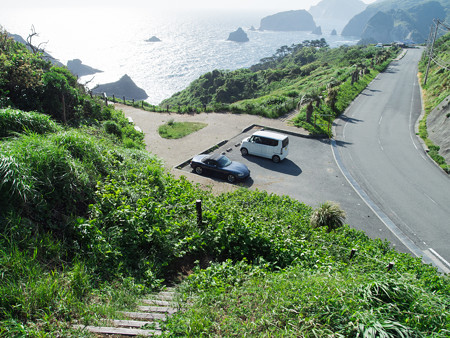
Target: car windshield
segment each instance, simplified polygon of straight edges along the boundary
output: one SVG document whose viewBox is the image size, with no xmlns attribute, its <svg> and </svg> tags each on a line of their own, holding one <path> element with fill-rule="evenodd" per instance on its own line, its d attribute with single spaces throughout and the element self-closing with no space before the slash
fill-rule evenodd
<svg viewBox="0 0 450 338">
<path fill-rule="evenodd" d="M 221 156 L 218 161 L 218 163 L 220 167 L 224 167 L 228 166 L 233 162 L 230 159 L 225 156 Z"/>
</svg>

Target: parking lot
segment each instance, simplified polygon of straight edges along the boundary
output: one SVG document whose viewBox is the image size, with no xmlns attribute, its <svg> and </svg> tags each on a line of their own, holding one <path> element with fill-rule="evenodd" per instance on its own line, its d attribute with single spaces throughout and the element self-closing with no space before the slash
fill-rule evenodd
<svg viewBox="0 0 450 338">
<path fill-rule="evenodd" d="M 158 156 L 176 176 L 184 176 L 189 180 L 202 186 L 209 186 L 213 192 L 218 193 L 233 191 L 241 185 L 253 190 L 262 190 L 280 195 L 287 195 L 314 208 L 328 200 L 338 202 L 347 214 L 346 222 L 354 228 L 365 231 L 367 235 L 373 238 L 387 239 L 403 252 L 409 252 L 377 217 L 352 188 L 340 171 L 335 162 L 329 140 L 309 138 L 297 128 L 291 127 L 279 120 L 271 120 L 253 116 L 225 114 L 173 115 L 146 112 L 133 108 L 123 107 L 125 111 L 144 132 L 148 151 Z M 247 126 L 254 124 L 289 134 L 290 143 L 288 157 L 279 163 L 273 163 L 271 160 L 250 155 L 243 157 L 240 153 L 238 146 L 243 139 L 256 131 L 257 127 L 242 131 Z M 250 178 L 241 183 L 232 184 L 218 178 L 212 178 L 194 173 L 189 165 L 189 159 L 214 147 L 220 145 L 214 152 L 225 153 L 231 160 L 241 162 L 247 165 L 251 172 Z M 207 127 L 182 139 L 176 140 L 167 140 L 160 137 L 157 131 L 158 126 L 175 117 L 176 121 L 192 121 L 208 123 Z"/>
<path fill-rule="evenodd" d="M 288 195 L 314 207 L 327 200 L 336 200 L 336 194 L 341 197 L 342 202 L 345 202 L 345 196 L 353 196 L 353 190 L 348 185 L 335 164 L 331 153 L 328 139 L 315 139 L 296 135 L 289 132 L 289 155 L 279 163 L 275 163 L 269 159 L 250 155 L 242 156 L 239 150 L 241 141 L 263 127 L 255 126 L 228 140 L 225 144 L 221 145 L 210 153 L 222 153 L 232 160 L 244 163 L 251 171 L 250 179 L 235 184 L 254 189 L 265 190 L 272 193 Z M 188 160 L 177 167 L 188 175 L 190 179 L 196 180 L 194 176 L 200 176 L 192 172 Z M 223 182 L 220 178 L 210 177 L 211 184 Z M 277 131 L 283 133 L 283 129 Z M 198 154 L 191 154 L 192 157 Z"/>
</svg>

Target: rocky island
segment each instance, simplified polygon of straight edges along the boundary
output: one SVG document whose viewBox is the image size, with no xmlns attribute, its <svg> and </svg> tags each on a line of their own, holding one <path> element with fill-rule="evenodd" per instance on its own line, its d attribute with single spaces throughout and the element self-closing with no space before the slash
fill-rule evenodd
<svg viewBox="0 0 450 338">
<path fill-rule="evenodd" d="M 154 36 L 152 36 L 152 37 L 144 41 L 151 42 L 161 42 L 161 41 L 158 37 Z"/>
<path fill-rule="evenodd" d="M 81 60 L 77 59 L 72 59 L 74 60 L 69 60 L 67 63 L 67 67 L 71 73 L 79 77 L 87 75 L 91 75 L 102 71 L 83 64 Z"/>
<path fill-rule="evenodd" d="M 129 99 L 144 100 L 148 98 L 147 93 L 141 87 L 140 89 L 126 73 L 121 79 L 117 81 L 112 83 L 102 84 L 95 87 L 92 91 L 95 94 L 107 93 L 105 94 L 110 97 L 114 95 L 120 98 L 124 96 Z"/>
<path fill-rule="evenodd" d="M 316 25 L 313 18 L 311 14 L 305 10 L 290 10 L 292 11 L 287 11 L 268 16 L 261 19 L 260 26 L 260 30 L 285 31 L 312 31 L 316 29 Z"/>
<path fill-rule="evenodd" d="M 235 31 L 230 33 L 228 39 L 227 39 L 228 41 L 241 42 L 248 42 L 249 40 L 248 35 L 245 33 L 241 27 L 240 27 Z"/>
</svg>

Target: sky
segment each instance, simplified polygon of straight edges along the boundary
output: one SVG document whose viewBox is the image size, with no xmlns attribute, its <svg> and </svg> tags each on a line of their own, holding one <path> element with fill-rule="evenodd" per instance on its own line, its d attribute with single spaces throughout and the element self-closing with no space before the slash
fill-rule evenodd
<svg viewBox="0 0 450 338">
<path fill-rule="evenodd" d="M 322 0 L 217 0 L 149 0 L 80 0 L 67 2 L 59 0 L 15 0 L 6 5 L 4 3 L 2 6 L 14 8 L 35 7 L 43 8 L 44 7 L 73 7 L 74 5 L 78 7 L 89 7 L 93 6 L 100 7 L 106 7 L 111 6 L 122 7 L 127 6 L 132 10 L 141 7 L 158 9 L 247 9 L 270 10 L 276 10 L 280 11 L 285 10 L 305 9 L 307 10 L 312 6 L 320 2 Z M 368 4 L 372 3 L 376 0 L 361 0 Z"/>
</svg>

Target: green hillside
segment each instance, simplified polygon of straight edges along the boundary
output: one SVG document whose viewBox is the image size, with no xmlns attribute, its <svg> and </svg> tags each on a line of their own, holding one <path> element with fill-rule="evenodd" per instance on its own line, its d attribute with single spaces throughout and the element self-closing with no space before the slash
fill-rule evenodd
<svg viewBox="0 0 450 338">
<path fill-rule="evenodd" d="M 322 129 L 318 126 L 324 122 L 320 115 L 330 115 L 337 117 L 370 81 L 389 64 L 391 58 L 398 53 L 397 47 L 377 48 L 373 46 L 346 46 L 330 49 L 325 40 L 305 41 L 297 45 L 280 47 L 274 56 L 262 59 L 260 63 L 249 68 L 232 71 L 213 70 L 193 82 L 184 90 L 163 101 L 161 105 L 177 106 L 179 111 L 188 111 L 194 107 L 200 107 L 196 110 L 230 111 L 240 113 L 259 115 L 271 118 L 277 118 L 300 108 L 300 114 L 295 118 L 294 123 L 314 133 L 328 133 L 327 127 Z"/>
<path fill-rule="evenodd" d="M 95 324 L 102 319 L 112 317 L 114 310 L 133 309 L 139 297 L 190 272 L 181 287 L 186 295 L 196 295 L 190 309 L 173 317 L 166 325 L 170 336 L 355 336 L 425 336 L 444 337 L 450 334 L 450 281 L 433 267 L 422 264 L 420 260 L 393 250 L 387 242 L 369 239 L 365 234 L 340 224 L 339 210 L 325 203 L 321 215 L 335 215 L 326 222 L 310 222 L 317 211 L 289 197 L 242 189 L 218 196 L 183 179 L 176 179 L 165 171 L 159 159 L 144 151 L 143 134 L 134 129 L 122 113 L 86 94 L 66 69 L 52 66 L 0 31 L 0 337 L 86 337 L 88 333 L 72 330 L 71 323 Z M 203 222 L 197 222 L 195 203 L 199 199 L 203 201 Z"/>
</svg>

